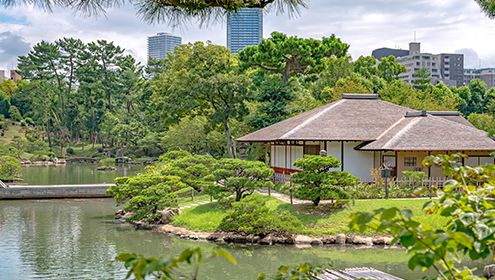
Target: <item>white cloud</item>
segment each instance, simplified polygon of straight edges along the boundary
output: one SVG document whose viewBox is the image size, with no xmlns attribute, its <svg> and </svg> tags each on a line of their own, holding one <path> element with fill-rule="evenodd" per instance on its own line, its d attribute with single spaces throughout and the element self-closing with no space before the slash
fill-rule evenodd
<svg viewBox="0 0 495 280">
<path fill-rule="evenodd" d="M 495 20 L 490 20 L 481 13 L 479 8 L 473 0 L 426 0 L 408 1 L 386 0 L 309 0 L 309 8 L 302 10 L 300 16 L 291 18 L 286 15 L 277 15 L 276 11 L 264 15 L 264 36 L 268 37 L 271 32 L 278 31 L 303 37 L 317 37 L 328 36 L 334 33 L 351 46 L 350 51 L 354 58 L 363 55 L 369 55 L 373 49 L 380 47 L 400 47 L 406 49 L 409 42 L 413 40 L 415 31 L 418 40 L 422 42 L 422 50 L 435 53 L 471 49 L 484 61 L 495 64 L 493 45 L 495 45 Z M 184 42 L 209 40 L 214 43 L 224 45 L 226 41 L 226 30 L 224 22 L 211 23 L 201 28 L 194 22 L 174 28 L 164 24 L 149 25 L 140 20 L 132 6 L 110 9 L 105 17 L 87 17 L 59 8 L 49 13 L 29 7 L 19 7 L 4 9 L 3 14 L 13 15 L 23 20 L 10 23 L 4 21 L 0 22 L 0 29 L 4 32 L 9 31 L 19 36 L 32 45 L 41 40 L 53 41 L 62 37 L 77 37 L 85 41 L 100 39 L 112 40 L 129 51 L 142 61 L 146 58 L 146 37 L 159 32 L 169 32 L 182 36 Z M 0 65 L 6 66 L 7 61 L 0 57 Z"/>
</svg>

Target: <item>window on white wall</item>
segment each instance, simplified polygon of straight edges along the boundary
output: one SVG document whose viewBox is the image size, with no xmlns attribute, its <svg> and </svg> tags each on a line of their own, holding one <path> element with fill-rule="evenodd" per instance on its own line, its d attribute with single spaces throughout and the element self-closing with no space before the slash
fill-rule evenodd
<svg viewBox="0 0 495 280">
<path fill-rule="evenodd" d="M 313 155 L 319 155 L 320 153 L 320 145 L 305 145 L 304 150 L 304 154 Z"/>
<path fill-rule="evenodd" d="M 407 167 L 416 167 L 417 165 L 417 158 L 415 157 L 404 157 L 404 166 Z"/>
</svg>

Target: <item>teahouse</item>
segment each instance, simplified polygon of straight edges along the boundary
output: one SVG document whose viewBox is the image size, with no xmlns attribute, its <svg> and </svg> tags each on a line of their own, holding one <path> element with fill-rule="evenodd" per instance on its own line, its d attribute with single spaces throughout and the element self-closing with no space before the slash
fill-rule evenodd
<svg viewBox="0 0 495 280">
<path fill-rule="evenodd" d="M 371 170 L 385 165 L 393 169 L 393 175 L 402 176 L 402 171 L 423 171 L 431 177 L 442 177 L 440 168 L 423 168 L 420 163 L 424 157 L 435 154 L 463 153 L 469 155 L 464 164 L 475 165 L 494 163 L 494 158 L 488 155 L 495 150 L 495 141 L 484 132 L 474 127 L 457 112 L 417 111 L 381 100 L 374 94 L 344 94 L 341 99 L 251 133 L 238 139 L 237 142 L 259 142 L 268 144 L 270 148 L 270 165 L 277 173 L 290 174 L 297 171 L 294 161 L 306 154 L 319 154 L 321 150 L 325 150 L 327 154 L 338 158 L 342 164 L 341 169 L 349 172 L 365 181 L 371 181 Z"/>
</svg>

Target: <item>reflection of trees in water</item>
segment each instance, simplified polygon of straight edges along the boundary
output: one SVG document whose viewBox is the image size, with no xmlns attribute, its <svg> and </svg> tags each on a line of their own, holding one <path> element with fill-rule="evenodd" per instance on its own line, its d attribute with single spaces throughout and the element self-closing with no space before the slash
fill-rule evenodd
<svg viewBox="0 0 495 280">
<path fill-rule="evenodd" d="M 112 183 L 114 178 L 120 176 L 133 175 L 143 168 L 143 166 L 137 165 L 129 165 L 117 166 L 117 169 L 113 171 L 98 171 L 96 164 L 90 164 L 70 163 L 72 164 L 53 166 L 35 166 L 23 167 L 22 172 L 22 177 L 26 183 L 31 184 L 81 184 L 104 183 Z"/>
<path fill-rule="evenodd" d="M 75 276 L 79 278 L 98 277 L 119 269 L 113 260 L 116 253 L 107 238 L 104 231 L 100 230 L 102 221 L 92 218 L 107 213 L 108 207 L 106 203 L 102 206 L 92 202 L 86 204 L 84 201 L 54 201 L 33 202 L 18 208 L 22 217 L 21 222 L 23 228 L 19 244 L 21 257 L 24 263 L 30 264 L 37 275 L 51 276 L 55 278 Z"/>
</svg>

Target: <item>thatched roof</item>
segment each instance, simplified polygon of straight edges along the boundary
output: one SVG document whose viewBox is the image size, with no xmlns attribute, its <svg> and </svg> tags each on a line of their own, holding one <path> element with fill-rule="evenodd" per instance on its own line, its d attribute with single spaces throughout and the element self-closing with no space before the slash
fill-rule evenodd
<svg viewBox="0 0 495 280">
<path fill-rule="evenodd" d="M 378 99 L 377 95 L 367 94 L 345 94 L 342 99 L 325 105 L 254 132 L 238 139 L 241 142 L 262 142 L 296 140 L 334 140 L 338 141 L 343 140 L 366 141 L 377 139 L 382 132 L 402 118 L 406 112 L 410 109 Z"/>
<path fill-rule="evenodd" d="M 450 120 L 443 116 L 436 116 L 429 114 L 414 116 L 406 116 L 402 120 L 385 132 L 376 140 L 370 143 L 360 147 L 360 150 L 393 150 L 397 151 L 401 150 L 408 151 L 418 150 L 425 151 L 450 151 L 495 150 L 495 141 L 488 137 L 487 133 L 472 126 L 462 123 L 457 120 Z"/>
<path fill-rule="evenodd" d="M 357 148 L 361 150 L 424 150 L 439 151 L 454 150 L 458 151 L 471 150 L 495 150 L 495 141 L 488 137 L 487 133 L 474 127 L 457 112 L 446 112 L 414 111 L 408 108 L 380 100 L 377 95 L 364 94 L 344 94 L 342 99 L 317 108 L 254 132 L 238 139 L 241 142 L 301 141 L 362 141 L 366 143 Z"/>
</svg>

